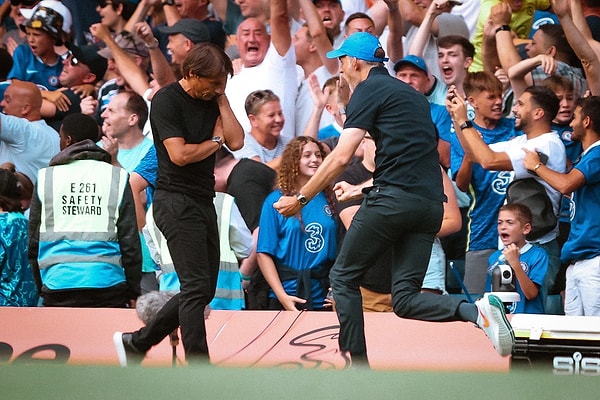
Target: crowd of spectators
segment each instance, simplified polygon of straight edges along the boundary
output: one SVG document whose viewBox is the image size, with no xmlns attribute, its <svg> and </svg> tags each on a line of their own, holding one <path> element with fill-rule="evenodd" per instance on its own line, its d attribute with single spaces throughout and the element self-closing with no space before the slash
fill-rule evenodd
<svg viewBox="0 0 600 400">
<path fill-rule="evenodd" d="M 237 254 L 243 297 L 235 283 L 235 309 L 330 309 L 332 301 L 326 299 L 328 270 L 357 204 L 336 203 L 332 190 L 324 191 L 318 204 L 304 209 L 329 207 L 326 236 L 302 215 L 293 223 L 281 223 L 272 207 L 279 191 L 294 195 L 281 182 L 302 179 L 302 153 L 310 148 L 316 164 L 335 147 L 343 125 L 346 105 L 353 91 L 339 71 L 339 61 L 325 56 L 356 31 L 377 35 L 390 60 L 385 63 L 388 72 L 426 97 L 437 132 L 439 160 L 447 179 L 444 189 L 451 200 L 453 228 L 439 233 L 434 253 L 438 282 L 422 286 L 441 295 L 478 295 L 491 290 L 491 270 L 508 244 L 498 215 L 511 182 L 529 178 L 542 184 L 556 219 L 555 225 L 539 236 L 530 234 L 541 218 L 531 209 L 532 219 L 519 220 L 528 237 L 520 246 L 523 255 L 530 245 L 543 250 L 546 273 L 515 283 L 524 303 L 539 295 L 534 308 L 516 307 L 549 314 L 600 315 L 600 243 L 600 220 L 595 212 L 580 214 L 600 205 L 595 194 L 600 176 L 587 157 L 596 144 L 581 132 L 600 132 L 600 9 L 598 0 L 138 0 L 0 0 L 0 163 L 11 173 L 0 173 L 3 244 L 0 260 L 0 305 L 27 306 L 57 304 L 78 305 L 50 293 L 82 289 L 86 279 L 58 283 L 61 273 L 74 272 L 76 262 L 96 262 L 83 253 L 70 261 L 55 259 L 50 245 L 62 241 L 44 220 L 61 206 L 48 204 L 50 187 L 48 167 L 66 163 L 58 154 L 70 145 L 60 127 L 69 115 L 87 126 L 94 120 L 96 145 L 106 153 L 97 159 L 127 171 L 130 181 L 117 194 L 134 205 L 140 244 L 127 246 L 121 262 L 135 262 L 105 282 L 97 278 L 89 289 L 103 291 L 126 285 L 121 307 L 133 307 L 137 295 L 158 289 L 173 269 L 146 225 L 158 169 L 151 122 L 154 94 L 180 79 L 189 53 L 199 43 L 211 43 L 223 49 L 234 64 L 224 92 L 245 134 L 244 147 L 230 153 L 225 147 L 216 154 L 216 191 L 231 194 L 235 200 L 219 218 L 220 237 L 232 245 L 223 264 L 230 268 Z M 347 174 L 337 181 L 360 190 L 363 176 L 368 183 L 376 155 L 367 136 Z M 379 271 L 366 277 L 363 289 L 386 304 L 369 309 L 391 311 L 389 274 L 384 255 L 373 263 Z M 23 235 L 28 229 L 19 213 L 27 217 L 30 198 L 36 203 L 36 252 L 28 251 L 34 270 L 26 263 Z M 464 286 L 459 287 L 444 275 L 448 264 L 463 265 Z M 576 283 L 569 266 L 587 261 L 586 285 Z M 116 242 L 91 229 L 84 235 L 77 231 L 75 241 Z M 89 206 L 80 202 L 99 200 L 84 186 L 86 194 L 70 197 L 70 206 Z M 528 272 L 529 265 L 511 250 L 511 267 Z M 241 221 L 245 222 L 244 245 L 235 237 Z M 584 293 L 583 304 L 573 304 L 577 291 Z M 303 262 L 322 250 L 319 262 Z M 25 177 L 36 189 L 27 194 Z M 85 149 L 74 158 L 85 158 L 91 151 Z M 217 296 L 227 298 L 226 287 Z M 300 272 L 316 268 L 314 275 Z M 113 267 L 121 261 L 104 261 Z M 18 208 L 15 199 L 28 205 Z M 317 237 L 325 241 L 315 248 Z M 83 230 L 81 222 L 71 225 Z"/>
</svg>

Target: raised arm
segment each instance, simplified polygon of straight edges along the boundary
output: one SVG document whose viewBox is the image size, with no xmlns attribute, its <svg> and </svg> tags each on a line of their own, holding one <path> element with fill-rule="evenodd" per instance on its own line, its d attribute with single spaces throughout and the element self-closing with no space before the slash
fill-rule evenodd
<svg viewBox="0 0 600 400">
<path fill-rule="evenodd" d="M 291 44 L 291 37 L 287 7 L 287 0 L 270 0 L 270 16 L 271 38 L 272 43 L 280 56 L 285 56 L 290 48 Z"/>
<path fill-rule="evenodd" d="M 142 70 L 126 52 L 117 45 L 107 26 L 99 23 L 90 26 L 90 31 L 94 37 L 104 42 L 110 50 L 116 64 L 118 65 L 120 73 L 127 82 L 133 91 L 142 96 L 149 86 L 145 73 Z"/>
<path fill-rule="evenodd" d="M 326 57 L 326 53 L 334 49 L 328 37 L 326 29 L 319 14 L 317 9 L 312 0 L 299 0 L 299 3 L 304 15 L 308 30 L 315 44 L 320 57 L 328 72 L 335 75 L 339 70 L 339 61 L 336 59 L 330 59 Z"/>
<path fill-rule="evenodd" d="M 543 71 L 548 75 L 554 74 L 558 65 L 556 60 L 551 56 L 544 54 L 540 54 L 532 58 L 528 58 L 523 60 L 509 68 L 508 74 L 514 94 L 514 98 L 518 99 L 527 87 L 532 85 L 533 83 L 530 72 L 538 66 L 542 66 Z"/>
<path fill-rule="evenodd" d="M 398 0 L 384 0 L 388 8 L 387 24 L 389 29 L 387 41 L 387 48 L 388 56 L 391 62 L 395 62 L 403 58 L 404 51 L 402 38 L 404 33 L 403 22 Z"/>
<path fill-rule="evenodd" d="M 320 121 L 328 99 L 330 91 L 328 87 L 323 90 L 321 90 L 317 77 L 314 74 L 310 74 L 307 81 L 310 90 L 310 94 L 313 102 L 313 110 L 303 133 L 304 136 L 308 136 L 318 140 L 318 134 Z"/>
<path fill-rule="evenodd" d="M 503 26 L 510 24 L 511 16 L 511 10 L 509 4 L 502 2 L 494 6 L 491 10 L 490 17 L 492 25 L 489 29 L 493 29 L 495 37 L 497 54 L 499 58 L 502 68 L 507 71 L 512 66 L 521 61 L 521 59 L 514 45 L 513 38 L 513 34 L 512 30 L 497 30 Z"/>
<path fill-rule="evenodd" d="M 589 87 L 592 95 L 600 95 L 600 60 L 598 55 L 584 36 L 574 23 L 569 13 L 569 4 L 568 0 L 552 0 L 552 5 L 555 12 L 558 17 L 568 42 L 581 62 L 584 69 Z M 591 41 L 599 45 L 600 50 L 600 43 L 590 38 Z"/>
<path fill-rule="evenodd" d="M 170 65 L 158 45 L 158 41 L 154 36 L 151 27 L 145 22 L 140 22 L 134 25 L 133 32 L 145 42 L 149 52 L 153 76 L 156 80 L 159 86 L 163 87 L 176 81 L 176 77 Z"/>
<path fill-rule="evenodd" d="M 423 52 L 432 32 L 432 25 L 437 16 L 441 14 L 442 10 L 439 4 L 445 4 L 446 0 L 433 0 L 431 3 L 426 12 L 422 22 L 418 29 L 417 33 L 414 38 L 407 53 L 423 57 Z"/>
</svg>

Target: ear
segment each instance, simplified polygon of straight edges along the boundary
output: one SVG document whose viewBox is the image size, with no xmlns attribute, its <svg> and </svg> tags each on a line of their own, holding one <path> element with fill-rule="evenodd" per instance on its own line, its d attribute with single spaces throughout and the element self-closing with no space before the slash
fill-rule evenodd
<svg viewBox="0 0 600 400">
<path fill-rule="evenodd" d="M 540 107 L 539 107 L 537 108 L 536 108 L 533 114 L 535 119 L 538 120 L 543 119 L 545 115 L 545 111 Z"/>
<path fill-rule="evenodd" d="M 554 58 L 555 58 L 557 53 L 557 49 L 556 46 L 549 46 L 551 47 L 547 50 L 547 54 Z"/>
<path fill-rule="evenodd" d="M 468 96 L 467 99 L 468 103 L 475 109 L 479 108 L 478 107 L 477 104 L 477 100 L 472 96 Z"/>
<path fill-rule="evenodd" d="M 186 44 L 186 48 L 188 52 L 194 47 L 194 43 L 189 39 L 187 37 L 185 40 Z"/>
<path fill-rule="evenodd" d="M 85 75 L 82 80 L 83 82 L 84 83 L 93 85 L 97 78 L 95 74 L 90 72 Z"/>
<path fill-rule="evenodd" d="M 464 67 L 468 69 L 472 64 L 473 62 L 473 58 L 471 57 L 467 57 L 464 62 Z"/>
<path fill-rule="evenodd" d="M 585 117 L 582 122 L 582 126 L 586 129 L 590 128 L 592 123 L 590 116 L 589 115 Z"/>
<path fill-rule="evenodd" d="M 531 231 L 532 227 L 530 223 L 526 223 L 523 227 L 523 233 L 524 235 L 528 235 Z"/>
<path fill-rule="evenodd" d="M 32 110 L 32 106 L 30 102 L 26 102 L 22 107 L 21 109 L 21 113 L 20 117 L 24 117 L 28 115 Z"/>
<path fill-rule="evenodd" d="M 130 115 L 128 120 L 128 124 L 131 128 L 131 126 L 136 126 L 138 122 L 139 118 L 137 114 L 136 115 L 135 113 Z"/>
<path fill-rule="evenodd" d="M 257 120 L 255 115 L 253 114 L 248 114 L 248 117 L 252 127 L 256 127 L 257 123 L 256 120 Z"/>
</svg>

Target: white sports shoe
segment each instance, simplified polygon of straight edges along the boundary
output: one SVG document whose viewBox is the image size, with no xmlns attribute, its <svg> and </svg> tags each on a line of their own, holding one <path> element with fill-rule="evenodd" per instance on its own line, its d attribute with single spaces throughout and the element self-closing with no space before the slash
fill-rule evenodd
<svg viewBox="0 0 600 400">
<path fill-rule="evenodd" d="M 511 354 L 515 341 L 514 333 L 511 325 L 506 316 L 503 303 L 497 296 L 486 294 L 483 298 L 476 301 L 475 303 L 478 309 L 478 315 L 477 324 L 485 333 L 491 341 L 494 347 L 502 357 L 507 356 Z"/>
</svg>

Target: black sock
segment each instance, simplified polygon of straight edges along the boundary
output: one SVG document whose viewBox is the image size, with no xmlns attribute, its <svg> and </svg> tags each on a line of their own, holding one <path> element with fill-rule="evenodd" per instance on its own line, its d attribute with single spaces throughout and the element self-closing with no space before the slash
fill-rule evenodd
<svg viewBox="0 0 600 400">
<path fill-rule="evenodd" d="M 464 321 L 469 321 L 475 323 L 477 323 L 478 314 L 478 310 L 476 305 L 468 302 L 464 302 L 459 305 L 457 312 L 458 316 Z"/>
</svg>

